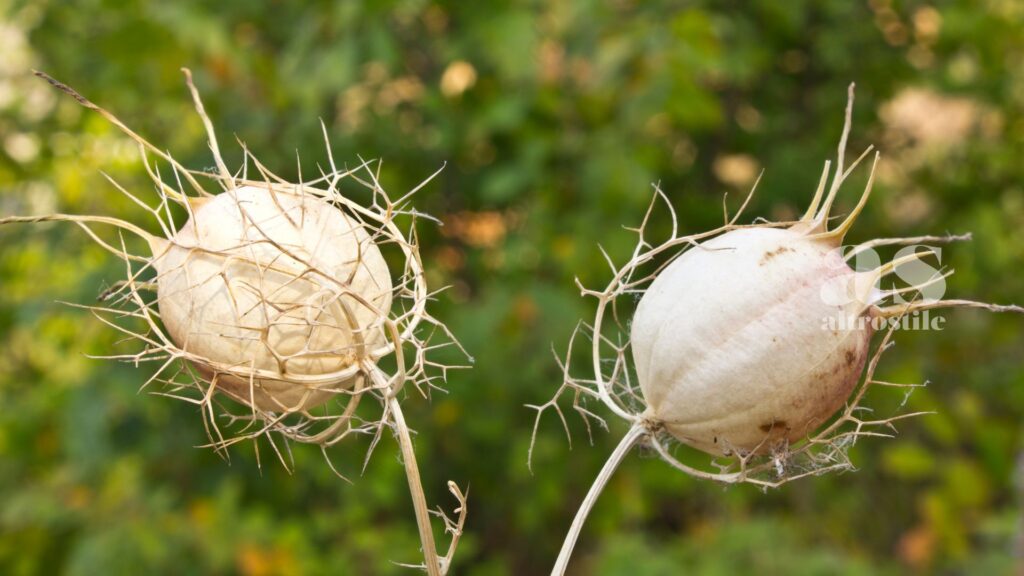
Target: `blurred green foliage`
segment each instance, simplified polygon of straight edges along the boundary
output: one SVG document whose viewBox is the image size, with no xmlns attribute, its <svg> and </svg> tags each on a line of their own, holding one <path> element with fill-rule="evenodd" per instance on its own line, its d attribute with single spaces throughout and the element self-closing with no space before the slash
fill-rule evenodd
<svg viewBox="0 0 1024 576">
<path fill-rule="evenodd" d="M 455 574 L 546 574 L 581 497 L 622 431 L 598 432 L 589 446 L 581 422 L 570 420 L 575 440 L 571 451 L 554 416 L 541 422 L 532 475 L 525 465 L 534 413 L 523 405 L 546 401 L 561 379 L 549 347 L 562 349 L 573 326 L 591 310 L 571 281 L 600 282 L 609 276 L 597 243 L 620 260 L 632 241 L 620 226 L 639 222 L 656 180 L 671 196 L 688 231 L 720 223 L 723 191 L 734 208 L 762 166 L 767 170 L 749 214 L 786 219 L 807 205 L 825 159 L 834 154 L 848 82 L 858 82 L 852 150 L 876 142 L 885 155 L 875 196 L 850 239 L 973 230 L 975 241 L 946 248 L 943 263 L 957 269 L 948 293 L 997 302 L 1024 302 L 1024 5 L 1015 0 L 586 1 L 514 2 L 241 2 L 126 0 L 0 1 L 0 214 L 47 212 L 104 213 L 140 221 L 142 214 L 101 177 L 101 169 L 140 194 L 150 190 L 132 144 L 104 122 L 29 74 L 37 67 L 70 84 L 194 168 L 213 164 L 178 68 L 190 66 L 223 141 L 237 134 L 273 171 L 295 180 L 297 149 L 308 172 L 325 159 L 318 121 L 327 122 L 337 158 L 383 157 L 385 188 L 406 191 L 446 162 L 441 177 L 418 194 L 417 208 L 441 218 L 446 227 L 422 226 L 424 254 L 434 285 L 452 285 L 434 308 L 477 357 L 474 369 L 453 375 L 449 394 L 406 401 L 430 503 L 450 506 L 445 480 L 470 484 L 470 518 Z M 349 486 L 332 475 L 315 448 L 295 446 L 296 471 L 257 465 L 251 449 L 237 448 L 229 465 L 206 449 L 199 416 L 191 406 L 136 393 L 148 371 L 85 357 L 110 352 L 118 337 L 87 314 L 54 301 L 89 302 L 120 273 L 117 263 L 70 225 L 0 230 L 0 568 L 3 574 L 408 574 L 394 562 L 418 562 L 418 543 L 396 447 L 386 442 L 359 477 L 365 442 L 338 446 L 336 460 L 356 481 Z M 682 476 L 655 459 L 631 456 L 612 480 L 581 539 L 573 569 L 579 574 L 783 574 L 1012 573 L 1020 534 L 1015 459 L 1023 447 L 1024 345 L 1020 319 L 958 310 L 942 332 L 901 333 L 879 374 L 887 380 L 932 382 L 909 399 L 908 409 L 937 412 L 902 424 L 897 439 L 862 442 L 853 453 L 859 472 L 800 481 L 766 494 L 750 487 L 722 488 Z M 232 166 L 242 158 L 239 148 L 225 145 Z M 856 200 L 850 192 L 839 200 L 844 211 Z"/>
</svg>

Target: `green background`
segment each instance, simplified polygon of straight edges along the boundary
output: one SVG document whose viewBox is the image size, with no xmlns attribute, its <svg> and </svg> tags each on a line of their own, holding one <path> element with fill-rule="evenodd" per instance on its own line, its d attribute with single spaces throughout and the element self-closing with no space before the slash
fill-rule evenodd
<svg viewBox="0 0 1024 576">
<path fill-rule="evenodd" d="M 328 124 L 337 158 L 383 157 L 385 187 L 405 191 L 447 162 L 442 175 L 418 195 L 416 205 L 448 226 L 421 225 L 424 258 L 434 285 L 453 285 L 433 307 L 477 358 L 473 370 L 452 373 L 447 393 L 405 401 L 430 502 L 450 507 L 445 480 L 470 485 L 470 516 L 454 574 L 544 574 L 591 479 L 624 430 L 598 431 L 589 446 L 581 422 L 571 418 L 572 450 L 553 415 L 541 422 L 532 475 L 525 464 L 534 413 L 523 405 L 547 400 L 561 380 L 550 346 L 562 349 L 575 323 L 593 312 L 572 283 L 574 275 L 595 286 L 609 278 L 597 243 L 622 262 L 632 246 L 623 226 L 639 222 L 657 180 L 678 208 L 685 231 L 700 231 L 719 224 L 724 191 L 734 208 L 762 166 L 767 172 L 748 214 L 783 220 L 807 205 L 825 159 L 834 155 L 848 82 L 859 83 L 851 151 L 875 142 L 884 154 L 875 195 L 849 240 L 884 236 L 973 231 L 975 240 L 946 248 L 942 264 L 956 268 L 947 295 L 1024 304 L 1024 5 L 1018 1 L 701 1 L 400 2 L 0 1 L 0 214 L 103 213 L 144 222 L 144 215 L 102 179 L 101 169 L 142 195 L 151 191 L 133 146 L 110 126 L 30 74 L 37 67 L 70 84 L 193 168 L 213 166 L 178 68 L 191 67 L 232 166 L 242 157 L 231 136 L 238 135 L 274 171 L 294 179 L 296 149 L 310 170 L 324 155 L 318 119 Z M 147 370 L 85 357 L 112 351 L 117 336 L 87 314 L 55 301 L 88 303 L 122 272 L 117 262 L 70 225 L 0 229 L 0 572 L 7 574 L 409 574 L 394 562 L 418 562 L 418 542 L 396 446 L 387 438 L 360 477 L 365 440 L 335 448 L 334 460 L 356 480 L 349 486 L 332 475 L 316 448 L 295 446 L 295 472 L 273 465 L 258 469 L 250 446 L 235 448 L 230 466 L 206 448 L 200 418 L 192 406 L 137 392 Z M 798 481 L 766 494 L 749 485 L 727 488 L 683 476 L 651 456 L 631 455 L 612 480 L 582 535 L 573 566 L 577 574 L 1009 574 L 1015 570 L 1020 528 L 1017 463 L 1024 431 L 1024 339 L 1021 318 L 956 310 L 942 332 L 901 333 L 879 372 L 887 380 L 932 383 L 909 398 L 908 409 L 937 412 L 902 424 L 898 439 L 862 441 L 852 454 L 859 471 Z M 837 203 L 842 213 L 852 207 L 864 175 L 859 173 Z"/>
</svg>

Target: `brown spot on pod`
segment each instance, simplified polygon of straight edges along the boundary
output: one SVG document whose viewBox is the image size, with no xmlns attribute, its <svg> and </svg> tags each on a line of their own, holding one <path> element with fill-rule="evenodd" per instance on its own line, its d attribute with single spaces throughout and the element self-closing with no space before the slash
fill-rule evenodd
<svg viewBox="0 0 1024 576">
<path fill-rule="evenodd" d="M 787 425 L 786 421 L 782 420 L 774 420 L 771 422 L 765 423 L 759 426 L 759 429 L 763 432 L 768 433 L 774 430 L 782 431 L 783 430 L 789 430 L 789 426 Z"/>
<path fill-rule="evenodd" d="M 773 250 L 766 252 L 761 259 L 760 264 L 762 266 L 768 262 L 775 257 L 781 254 L 792 251 L 792 249 L 786 246 L 779 246 Z"/>
</svg>

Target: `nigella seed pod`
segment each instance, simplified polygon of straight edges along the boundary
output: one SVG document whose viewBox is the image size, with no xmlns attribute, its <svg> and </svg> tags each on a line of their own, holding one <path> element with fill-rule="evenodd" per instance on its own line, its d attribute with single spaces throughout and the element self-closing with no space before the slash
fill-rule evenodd
<svg viewBox="0 0 1024 576">
<path fill-rule="evenodd" d="M 387 344 L 383 324 L 390 311 L 393 284 L 385 260 L 365 227 L 344 212 L 306 191 L 269 184 L 265 186 L 243 186 L 191 204 L 191 217 L 168 242 L 158 242 L 153 265 L 157 272 L 157 298 L 159 313 L 170 337 L 225 394 L 263 410 L 293 412 L 321 405 L 341 390 L 351 389 L 359 373 L 355 368 L 362 359 L 378 356 Z"/>
<path fill-rule="evenodd" d="M 117 118 L 63 84 L 41 73 L 37 74 L 105 118 L 138 144 L 145 168 L 156 187 L 158 201 L 155 207 L 110 180 L 115 187 L 152 216 L 160 231 L 154 234 L 135 223 L 103 215 L 51 214 L 0 218 L 0 225 L 49 221 L 73 222 L 125 264 L 125 277 L 100 295 L 101 305 L 87 306 L 97 318 L 128 337 L 124 341 L 141 343 L 141 350 L 109 358 L 157 366 L 142 388 L 163 383 L 161 394 L 197 405 L 212 447 L 226 457 L 230 445 L 254 439 L 258 464 L 260 441 L 265 441 L 287 468 L 291 453 L 277 443 L 292 441 L 319 445 L 326 458 L 328 448 L 353 435 L 371 435 L 367 460 L 385 429 L 393 430 L 399 446 L 413 504 L 426 574 L 442 576 L 448 571 L 466 518 L 466 495 L 451 481 L 447 486 L 459 503 L 455 519 L 443 517 L 452 541 L 443 557 L 437 550 L 430 516 L 444 513 L 428 508 L 409 431 L 398 396 L 406 383 L 412 383 L 424 394 L 445 380 L 450 366 L 435 361 L 433 350 L 459 344 L 444 325 L 425 310 L 430 297 L 414 231 L 415 220 L 422 215 L 408 206 L 409 198 L 427 182 L 393 201 L 378 182 L 379 162 L 365 161 L 353 169 L 337 169 L 323 125 L 329 168 L 311 181 L 292 183 L 268 171 L 244 146 L 244 166 L 234 174 L 223 163 L 215 133 L 188 70 L 184 70 L 197 112 L 202 119 L 217 168 L 214 173 L 190 170 L 131 130 Z M 365 198 L 362 203 L 341 192 L 342 183 L 355 182 Z M 162 177 L 149 154 L 169 165 L 174 179 Z M 112 227 L 119 233 L 114 242 L 93 228 Z M 133 236 L 148 246 L 148 254 L 135 253 Z M 380 405 L 376 421 L 365 403 L 366 398 Z M 409 231 L 402 231 L 395 219 L 410 221 Z M 259 174 L 249 179 L 250 164 Z M 219 192 L 207 191 L 211 182 Z"/>
<path fill-rule="evenodd" d="M 641 300 L 633 319 L 631 335 L 633 357 L 648 416 L 658 421 L 676 438 L 704 451 L 719 454 L 737 451 L 769 450 L 781 441 L 794 442 L 808 435 L 845 403 L 864 369 L 872 331 L 870 323 L 848 323 L 844 319 L 860 315 L 860 302 L 852 299 L 847 305 L 827 303 L 820 293 L 832 281 L 854 274 L 834 246 L 836 240 L 793 229 L 758 228 L 730 231 L 682 254 L 656 278 Z M 836 329 L 825 329 L 822 318 L 834 318 Z"/>
<path fill-rule="evenodd" d="M 904 274 L 899 270 L 933 254 L 919 245 L 970 239 L 968 235 L 875 239 L 844 250 L 843 241 L 869 199 L 879 157 L 876 153 L 867 184 L 855 208 L 836 228 L 829 228 L 830 210 L 843 183 L 873 148 L 869 147 L 849 168 L 844 166 L 846 144 L 851 124 L 853 93 L 852 84 L 834 172 L 827 161 L 807 213 L 794 222 L 737 223 L 749 200 L 719 228 L 682 236 L 675 210 L 659 187 L 640 227 L 629 229 L 638 236 L 631 258 L 619 266 L 605 253 L 614 277 L 603 289 L 589 289 L 578 283 L 583 295 L 598 300 L 594 320 L 578 324 L 562 362 L 563 382 L 554 399 L 536 407 L 535 434 L 545 411 L 554 410 L 569 431 L 558 397 L 567 393 L 586 423 L 607 424 L 587 401 L 596 400 L 630 427 L 602 468 L 573 520 L 551 574 L 564 574 L 586 517 L 615 469 L 635 445 L 647 445 L 672 467 L 692 476 L 730 484 L 748 483 L 771 488 L 799 478 L 853 467 L 846 452 L 861 437 L 890 435 L 897 421 L 917 414 L 877 415 L 862 404 L 869 387 L 884 387 L 909 393 L 920 384 L 887 382 L 875 377 L 880 357 L 889 346 L 899 319 L 932 308 L 973 307 L 999 312 L 1024 312 L 1022 307 L 936 297 L 927 292 L 951 274 L 925 265 L 930 275 Z M 648 230 L 652 215 L 662 201 L 672 221 L 671 235 L 664 241 L 653 241 Z M 862 268 L 854 259 L 881 246 L 906 246 L 892 261 Z M 681 443 L 711 455 L 708 469 L 674 455 L 672 446 Z M 576 342 L 586 342 L 590 371 L 578 377 Z M 881 290 L 880 281 L 896 273 L 904 286 Z M 885 334 L 871 352 L 874 333 Z"/>
</svg>

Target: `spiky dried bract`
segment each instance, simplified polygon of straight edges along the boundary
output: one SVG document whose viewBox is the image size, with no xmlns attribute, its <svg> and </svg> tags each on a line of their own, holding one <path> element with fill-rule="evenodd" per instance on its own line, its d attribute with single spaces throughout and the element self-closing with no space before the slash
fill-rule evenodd
<svg viewBox="0 0 1024 576">
<path fill-rule="evenodd" d="M 212 447 L 226 457 L 228 447 L 241 441 L 265 439 L 284 466 L 290 467 L 289 441 L 318 444 L 322 450 L 358 433 L 370 437 L 367 460 L 386 428 L 398 437 L 416 510 L 427 573 L 445 574 L 465 520 L 466 498 L 454 484 L 450 488 L 459 503 L 457 520 L 443 519 L 454 540 L 446 556 L 437 555 L 408 430 L 396 397 L 410 381 L 423 396 L 444 382 L 451 366 L 434 360 L 437 349 L 453 346 L 466 353 L 445 326 L 426 310 L 433 295 L 427 288 L 414 226 L 421 215 L 409 206 L 410 197 L 437 174 L 399 198 L 393 200 L 379 184 L 380 162 L 362 160 L 353 169 L 337 167 L 323 126 L 328 162 L 313 180 L 290 183 L 271 172 L 242 144 L 245 160 L 237 173 L 230 172 L 220 153 L 215 133 L 187 69 L 183 70 L 197 110 L 206 130 L 217 169 L 214 173 L 190 170 L 128 128 L 116 117 L 45 74 L 36 73 L 112 123 L 139 145 L 143 162 L 158 192 L 154 206 L 109 181 L 151 215 L 160 232 L 154 235 L 133 223 L 109 217 L 58 214 L 0 219 L 0 224 L 49 220 L 73 222 L 125 263 L 126 276 L 100 295 L 100 306 L 82 306 L 143 348 L 109 357 L 137 364 L 157 363 L 158 367 L 143 388 L 199 406 Z M 116 242 L 93 229 L 98 225 L 119 229 Z M 172 204 L 183 208 L 188 218 L 181 224 L 173 217 Z M 135 235 L 147 250 L 130 250 Z"/>
</svg>

